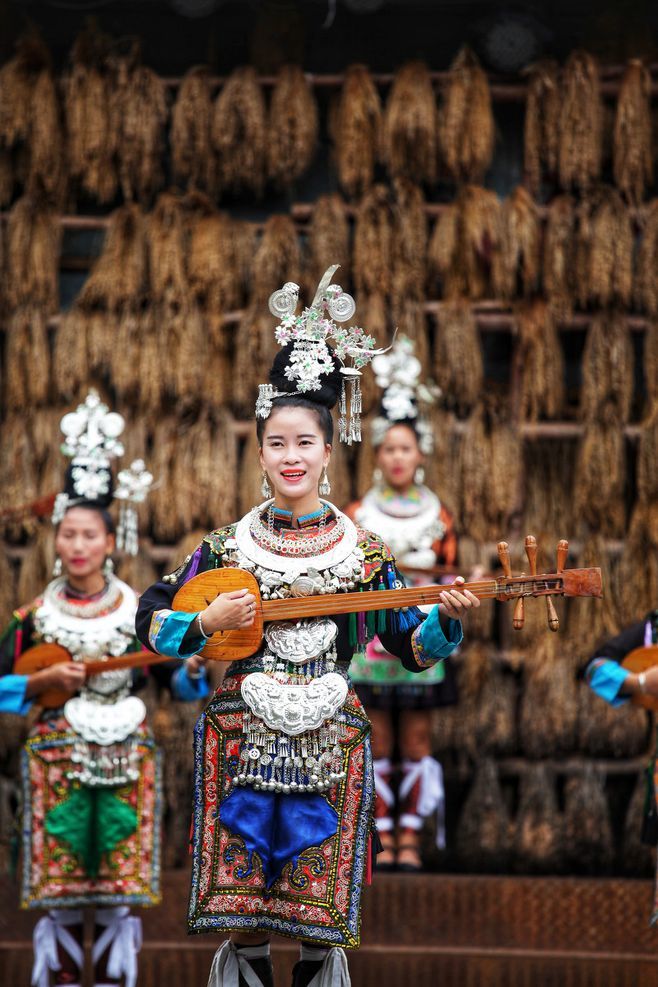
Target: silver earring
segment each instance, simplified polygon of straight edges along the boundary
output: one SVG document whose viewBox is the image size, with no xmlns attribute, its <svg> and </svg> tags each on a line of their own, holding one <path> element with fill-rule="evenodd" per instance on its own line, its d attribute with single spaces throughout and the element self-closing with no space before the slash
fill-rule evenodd
<svg viewBox="0 0 658 987">
<path fill-rule="evenodd" d="M 423 484 L 425 479 L 425 472 L 424 467 L 420 466 L 416 468 L 414 475 L 414 483 L 419 486 Z"/>
<path fill-rule="evenodd" d="M 103 574 L 106 578 L 110 578 L 114 571 L 114 564 L 112 558 L 109 556 L 107 556 L 104 563 L 102 568 Z"/>
<path fill-rule="evenodd" d="M 262 478 L 261 489 L 261 495 L 264 501 L 271 497 L 272 493 L 267 473 L 263 472 Z"/>
<path fill-rule="evenodd" d="M 375 468 L 372 475 L 374 487 L 381 488 L 383 481 L 383 474 L 381 468 Z"/>
<path fill-rule="evenodd" d="M 327 470 L 325 466 L 323 475 L 318 488 L 318 493 L 322 496 L 328 496 L 331 492 L 331 485 L 327 474 Z"/>
<path fill-rule="evenodd" d="M 63 566 L 61 558 L 57 556 L 54 563 L 52 573 L 53 577 L 57 578 L 61 576 L 63 570 Z"/>
</svg>

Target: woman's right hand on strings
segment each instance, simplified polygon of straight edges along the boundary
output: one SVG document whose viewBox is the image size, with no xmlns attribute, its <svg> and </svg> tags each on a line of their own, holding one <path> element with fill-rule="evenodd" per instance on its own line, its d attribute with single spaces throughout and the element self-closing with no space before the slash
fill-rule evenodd
<svg viewBox="0 0 658 987">
<path fill-rule="evenodd" d="M 205 634 L 209 636 L 217 631 L 239 629 L 249 627 L 253 624 L 256 607 L 255 597 L 247 589 L 243 589 L 221 594 L 201 613 L 201 621 Z"/>
<path fill-rule="evenodd" d="M 26 697 L 34 697 L 47 690 L 54 689 L 60 689 L 72 693 L 77 692 L 83 685 L 85 678 L 85 671 L 83 663 L 71 661 L 58 662 L 30 675 L 26 691 Z"/>
</svg>

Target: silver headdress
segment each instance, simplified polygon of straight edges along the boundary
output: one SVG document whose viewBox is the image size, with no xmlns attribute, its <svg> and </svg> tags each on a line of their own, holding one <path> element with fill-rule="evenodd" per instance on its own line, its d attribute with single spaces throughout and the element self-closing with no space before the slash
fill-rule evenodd
<svg viewBox="0 0 658 987">
<path fill-rule="evenodd" d="M 271 384 L 260 384 L 256 407 L 256 417 L 267 418 L 271 412 L 273 400 L 291 393 L 305 394 L 321 388 L 323 376 L 332 372 L 334 365 L 332 353 L 327 344 L 331 340 L 334 354 L 340 362 L 343 381 L 339 403 L 339 439 L 349 444 L 360 440 L 361 391 L 360 386 L 361 369 L 377 355 L 387 351 L 375 349 L 375 340 L 359 327 L 343 327 L 336 324 L 349 321 L 355 313 L 355 300 L 339 286 L 329 282 L 340 265 L 332 265 L 325 273 L 319 284 L 312 303 L 299 315 L 295 315 L 299 294 L 299 285 L 289 281 L 269 297 L 269 311 L 281 321 L 275 332 L 276 341 L 282 346 L 292 343 L 293 347 L 285 375 L 294 385 L 294 391 L 279 391 Z M 349 386 L 349 414 L 347 405 L 346 382 Z"/>
<path fill-rule="evenodd" d="M 108 508 L 114 498 L 122 501 L 117 536 L 117 547 L 135 556 L 138 550 L 136 510 L 133 505 L 140 503 L 145 499 L 153 480 L 142 460 L 137 460 L 127 469 L 118 474 L 118 486 L 114 490 L 110 465 L 112 459 L 123 455 L 124 447 L 119 439 L 126 425 L 122 416 L 109 410 L 95 390 L 91 390 L 84 402 L 73 412 L 67 413 L 61 420 L 60 427 L 64 435 L 61 451 L 72 460 L 66 472 L 65 490 L 56 496 L 52 517 L 53 524 L 61 522 L 67 510 L 77 504 L 90 503 L 102 508 Z"/>
<path fill-rule="evenodd" d="M 401 334 L 387 353 L 376 356 L 372 362 L 377 384 L 383 391 L 381 402 L 383 413 L 372 421 L 372 438 L 375 445 L 381 444 L 389 428 L 402 421 L 412 421 L 417 433 L 420 451 L 427 455 L 433 451 L 433 436 L 431 427 L 420 413 L 419 406 L 434 404 L 441 392 L 439 388 L 431 382 L 421 383 L 422 364 L 414 354 L 414 342 Z"/>
</svg>

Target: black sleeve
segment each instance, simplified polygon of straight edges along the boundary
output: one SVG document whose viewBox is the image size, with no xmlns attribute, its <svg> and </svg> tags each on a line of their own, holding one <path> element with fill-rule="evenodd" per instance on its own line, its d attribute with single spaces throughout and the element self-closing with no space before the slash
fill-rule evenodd
<svg viewBox="0 0 658 987">
<path fill-rule="evenodd" d="M 149 632 L 153 615 L 157 611 L 165 609 L 172 610 L 175 595 L 188 579 L 193 566 L 195 575 L 205 571 L 209 568 L 208 561 L 210 553 L 210 546 L 204 542 L 201 547 L 200 559 L 195 559 L 193 555 L 188 559 L 183 567 L 170 577 L 171 581 L 160 581 L 153 584 L 141 595 L 138 606 L 135 623 L 137 636 L 141 643 L 150 650 L 154 651 L 149 641 Z M 184 640 L 192 639 L 201 641 L 201 637 L 189 631 Z"/>
<path fill-rule="evenodd" d="M 631 624 L 618 634 L 599 645 L 586 661 L 581 669 L 581 674 L 585 674 L 592 661 L 598 658 L 604 658 L 621 663 L 627 654 L 644 644 L 644 638 L 647 619 Z"/>
</svg>

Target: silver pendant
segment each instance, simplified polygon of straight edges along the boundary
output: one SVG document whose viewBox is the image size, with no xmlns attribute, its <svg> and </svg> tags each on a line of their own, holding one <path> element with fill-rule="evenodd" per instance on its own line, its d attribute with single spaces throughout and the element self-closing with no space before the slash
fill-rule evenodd
<svg viewBox="0 0 658 987">
<path fill-rule="evenodd" d="M 327 653 L 336 640 L 338 630 L 337 626 L 332 620 L 325 618 L 315 618 L 297 622 L 290 621 L 269 623 L 265 630 L 265 639 L 270 650 L 279 657 L 296 665 L 304 664 Z"/>
</svg>

